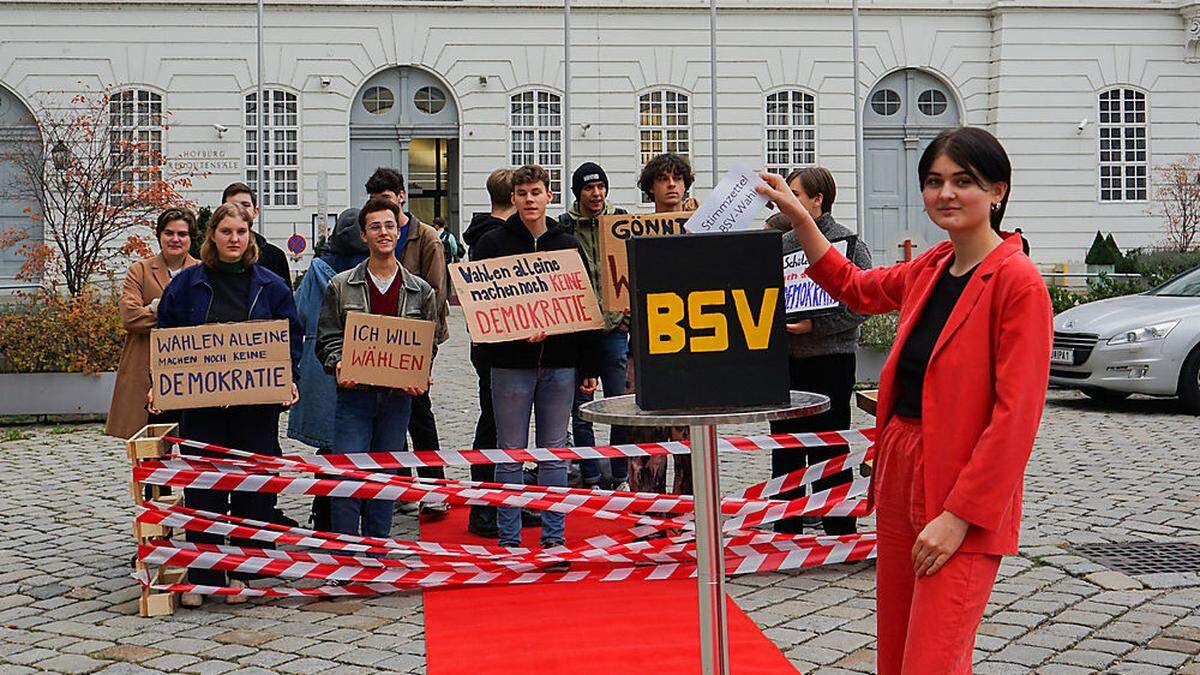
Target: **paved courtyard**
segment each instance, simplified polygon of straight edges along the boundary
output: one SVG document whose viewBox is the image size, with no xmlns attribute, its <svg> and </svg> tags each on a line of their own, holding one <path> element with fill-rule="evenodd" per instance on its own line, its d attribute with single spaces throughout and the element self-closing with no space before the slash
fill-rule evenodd
<svg viewBox="0 0 1200 675">
<path fill-rule="evenodd" d="M 212 603 L 168 617 L 144 619 L 137 617 L 138 588 L 128 573 L 133 551 L 127 461 L 120 441 L 103 436 L 99 424 L 9 428 L 0 446 L 0 673 L 46 670 L 66 672 L 425 672 L 421 594 L 409 594 L 340 601 L 256 601 L 235 607 Z M 1200 673 L 1200 577 L 1192 574 L 1127 577 L 1069 552 L 1069 545 L 1140 540 L 1200 542 L 1200 420 L 1179 414 L 1172 402 L 1139 398 L 1106 408 L 1071 392 L 1051 392 L 1025 490 L 1025 531 L 1020 555 L 1006 559 L 980 631 L 975 659 L 977 673 Z M 868 563 L 734 579 L 728 589 L 799 670 L 826 673 L 871 672 L 874 661 L 874 568 Z M 444 448 L 467 448 L 475 417 L 474 375 L 467 360 L 463 324 L 459 318 L 436 366 L 433 392 Z M 766 455 L 726 456 L 721 476 L 726 490 L 763 480 L 769 469 Z M 281 506 L 300 521 L 307 517 L 307 501 L 285 497 Z M 416 532 L 411 517 L 397 516 L 396 535 L 411 536 Z M 740 427 L 729 432 L 762 433 L 766 427 Z M 285 448 L 299 452 L 303 447 L 285 440 Z M 857 416 L 856 426 L 869 425 L 869 417 Z"/>
</svg>

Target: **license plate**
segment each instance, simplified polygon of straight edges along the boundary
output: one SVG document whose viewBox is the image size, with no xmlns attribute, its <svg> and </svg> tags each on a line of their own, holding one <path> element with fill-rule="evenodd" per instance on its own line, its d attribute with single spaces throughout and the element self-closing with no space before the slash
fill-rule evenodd
<svg viewBox="0 0 1200 675">
<path fill-rule="evenodd" d="M 1056 364 L 1069 365 L 1074 365 L 1074 349 L 1062 349 L 1056 348 L 1052 349 L 1051 362 Z"/>
</svg>

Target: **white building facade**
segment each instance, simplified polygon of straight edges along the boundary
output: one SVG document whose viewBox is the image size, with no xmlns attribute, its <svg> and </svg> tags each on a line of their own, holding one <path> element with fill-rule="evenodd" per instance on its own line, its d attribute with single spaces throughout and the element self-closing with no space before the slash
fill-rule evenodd
<svg viewBox="0 0 1200 675">
<path fill-rule="evenodd" d="M 280 244 L 297 232 L 312 242 L 320 212 L 333 213 L 364 200 L 363 181 L 378 165 L 399 167 L 409 183 L 410 209 L 425 221 L 441 215 L 458 232 L 474 212 L 487 210 L 486 177 L 496 167 L 537 161 L 551 169 L 559 195 L 556 212 L 567 205 L 571 167 L 563 166 L 564 49 L 562 3 L 394 1 L 369 6 L 335 0 L 269 1 L 266 12 L 267 181 L 260 187 L 255 164 L 256 58 L 254 4 L 223 2 L 77 2 L 5 0 L 0 2 L 0 141 L 23 134 L 21 114 L 35 98 L 111 86 L 137 105 L 171 113 L 159 137 L 171 171 L 193 173 L 190 200 L 214 205 L 226 183 L 246 179 L 261 190 L 267 236 Z M 881 263 L 897 259 L 901 241 L 912 239 L 919 250 L 942 237 L 923 215 L 915 171 L 920 152 L 939 130 L 963 124 L 986 127 L 1004 142 L 1016 169 L 1006 226 L 1023 228 L 1038 262 L 1079 261 L 1097 229 L 1114 232 L 1123 248 L 1162 240 L 1162 221 L 1152 216 L 1153 168 L 1200 152 L 1200 2 L 1173 0 L 863 0 L 859 89 L 864 97 L 864 235 Z M 689 156 L 697 174 L 693 193 L 703 199 L 711 185 L 712 83 L 709 76 L 708 3 L 689 0 L 667 8 L 640 0 L 577 0 L 571 4 L 570 162 L 596 161 L 608 171 L 615 204 L 642 209 L 635 179 L 645 159 L 667 149 Z M 834 216 L 855 228 L 856 193 L 850 8 L 847 0 L 798 0 L 787 3 L 725 0 L 719 5 L 717 119 L 721 171 L 740 160 L 780 171 L 815 163 L 832 169 L 840 189 Z M 21 204 L 0 199 L 0 221 L 25 228 Z"/>
</svg>

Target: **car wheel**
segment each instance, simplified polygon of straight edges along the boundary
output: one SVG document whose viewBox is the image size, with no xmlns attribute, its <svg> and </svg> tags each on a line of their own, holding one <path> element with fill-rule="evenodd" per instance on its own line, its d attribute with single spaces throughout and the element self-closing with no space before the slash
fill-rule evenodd
<svg viewBox="0 0 1200 675">
<path fill-rule="evenodd" d="M 1128 392 L 1123 392 L 1094 388 L 1086 388 L 1081 390 L 1087 397 L 1099 402 L 1106 403 L 1114 403 L 1122 401 L 1132 395 Z"/>
<path fill-rule="evenodd" d="M 1191 353 L 1181 369 L 1178 391 L 1178 395 L 1183 408 L 1186 412 L 1196 415 L 1200 415 L 1200 347 Z"/>
</svg>

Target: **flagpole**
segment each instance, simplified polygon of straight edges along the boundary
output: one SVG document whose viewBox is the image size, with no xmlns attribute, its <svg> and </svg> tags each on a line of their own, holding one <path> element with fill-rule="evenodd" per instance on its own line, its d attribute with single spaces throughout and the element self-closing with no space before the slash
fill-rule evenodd
<svg viewBox="0 0 1200 675">
<path fill-rule="evenodd" d="M 567 193 L 572 169 L 570 162 L 571 158 L 571 57 L 570 48 L 571 40 L 570 36 L 571 18 L 571 0 L 564 0 L 563 30 L 564 64 L 564 88 L 562 118 L 563 127 L 562 158 L 563 166 L 560 192 Z M 563 199 L 564 208 L 569 206 L 565 193 Z"/>
<path fill-rule="evenodd" d="M 264 0 L 257 0 L 257 134 L 256 152 L 257 174 L 257 192 L 256 197 L 259 211 L 258 218 L 258 232 L 265 237 L 265 217 L 267 209 L 266 173 L 264 148 L 266 141 L 265 132 L 266 102 L 264 96 L 264 42 L 263 38 L 264 16 Z"/>
<path fill-rule="evenodd" d="M 860 81 L 859 0 L 852 0 L 852 44 L 853 78 L 852 84 L 854 124 L 856 216 L 855 230 L 857 235 L 861 238 L 865 225 L 865 193 L 863 163 L 863 138 L 862 115 L 860 96 Z"/>
<path fill-rule="evenodd" d="M 712 182 L 714 189 L 719 178 L 718 169 L 717 85 L 717 59 L 716 36 L 717 14 L 717 0 L 710 0 L 710 50 L 711 114 L 711 162 Z"/>
</svg>

